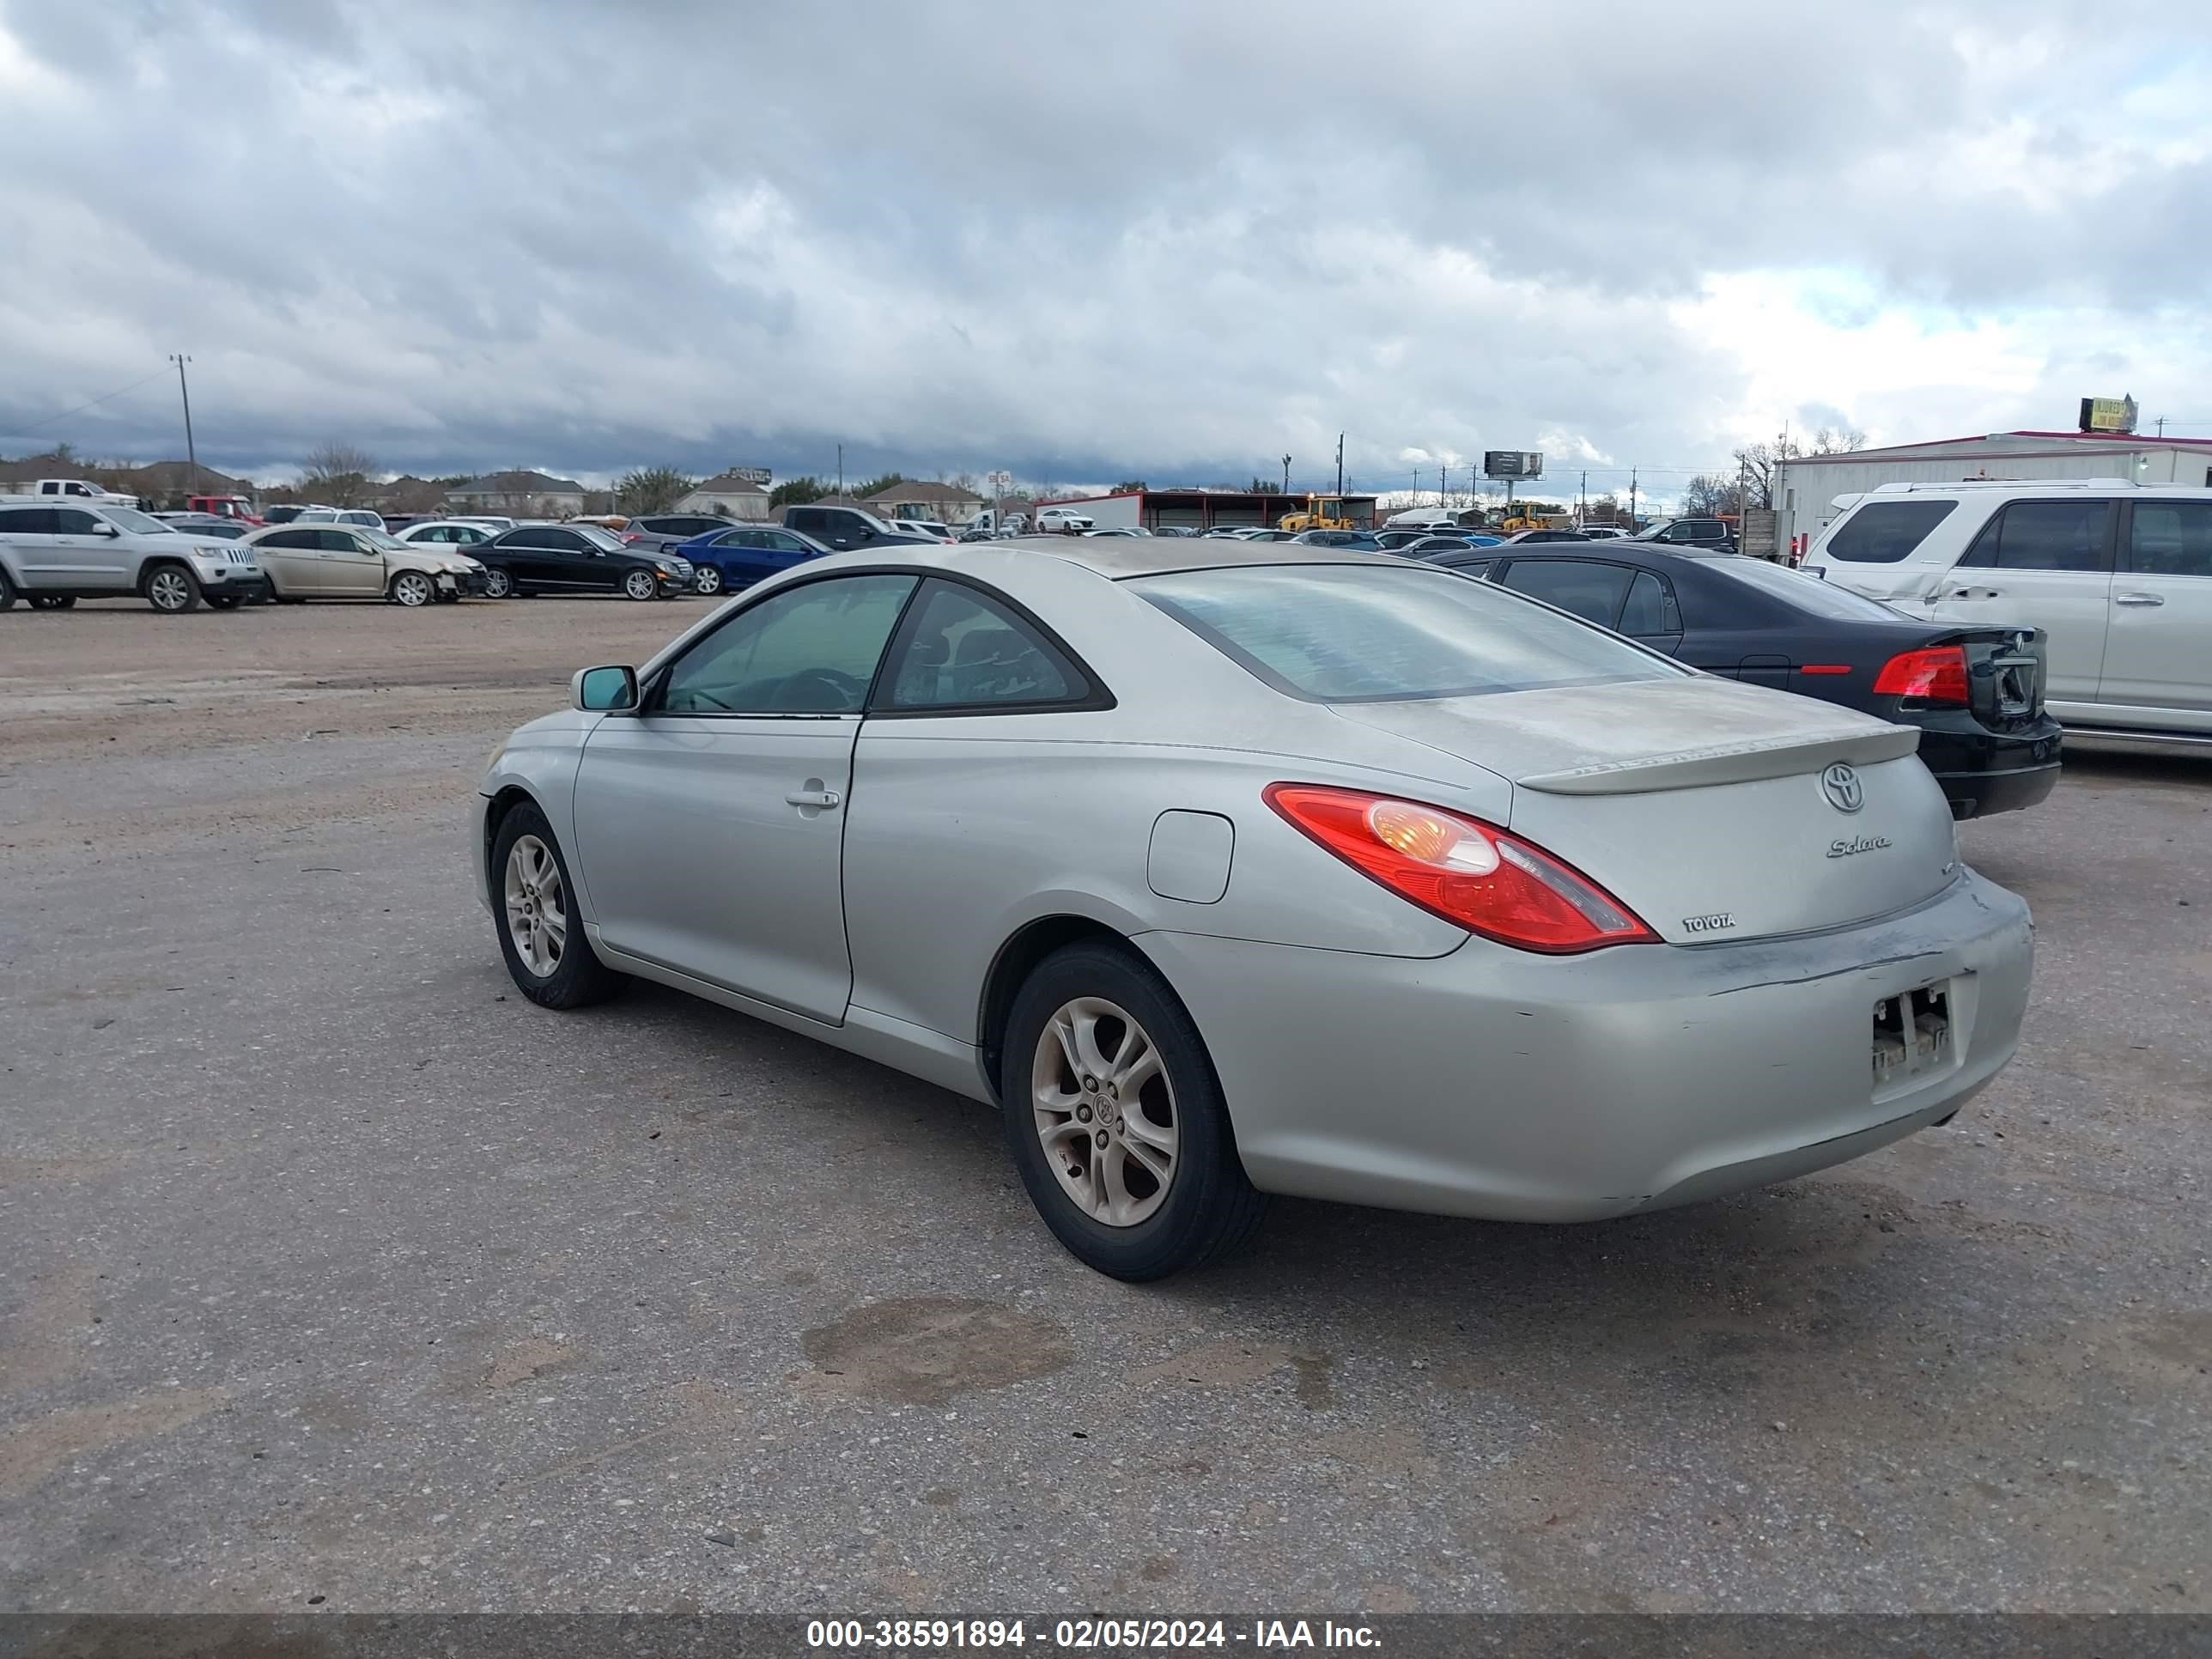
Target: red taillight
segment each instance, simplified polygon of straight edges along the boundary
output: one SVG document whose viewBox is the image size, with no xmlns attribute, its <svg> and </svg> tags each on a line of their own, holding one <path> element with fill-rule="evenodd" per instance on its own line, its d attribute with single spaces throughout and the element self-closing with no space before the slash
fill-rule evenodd
<svg viewBox="0 0 2212 1659">
<path fill-rule="evenodd" d="M 1802 666 L 1798 672 L 1806 675 L 1820 676 L 1838 676 L 1848 675 L 1851 671 L 1850 665 L 1808 664 Z"/>
<path fill-rule="evenodd" d="M 620 538 L 624 544 L 635 544 L 642 538 L 640 533 L 635 532 L 624 532 Z"/>
<path fill-rule="evenodd" d="M 1554 954 L 1577 953 L 1618 944 L 1656 941 L 1658 936 L 1616 899 L 1541 849 L 1501 830 L 1443 809 L 1358 791 L 1278 782 L 1263 792 L 1272 809 L 1320 846 L 1405 899 L 1461 927 L 1516 948 Z"/>
<path fill-rule="evenodd" d="M 1952 646 L 1906 652 L 1891 659 L 1881 670 L 1873 688 L 1876 695 L 1893 696 L 1938 704 L 1965 706 L 1970 703 L 1967 666 L 1963 646 Z"/>
</svg>

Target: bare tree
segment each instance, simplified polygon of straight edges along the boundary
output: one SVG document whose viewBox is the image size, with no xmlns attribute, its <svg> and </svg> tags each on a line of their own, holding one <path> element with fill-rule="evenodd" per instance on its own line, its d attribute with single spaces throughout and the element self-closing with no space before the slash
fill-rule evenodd
<svg viewBox="0 0 2212 1659">
<path fill-rule="evenodd" d="M 334 507 L 350 507 L 362 504 L 371 477 L 378 468 L 374 458 L 357 446 L 332 440 L 319 446 L 307 455 L 301 488 L 312 499 L 319 499 Z"/>
<path fill-rule="evenodd" d="M 1774 477 L 1781 463 L 1809 455 L 1854 453 L 1867 442 L 1865 433 L 1851 428 L 1823 427 L 1814 431 L 1809 447 L 1785 432 L 1771 441 L 1741 447 L 1732 455 L 1748 486 L 1745 492 L 1751 505 L 1766 509 L 1774 507 Z"/>
<path fill-rule="evenodd" d="M 632 515 L 668 512 L 694 489 L 696 481 L 674 468 L 665 466 L 635 469 L 619 480 L 615 495 L 620 510 Z"/>
</svg>

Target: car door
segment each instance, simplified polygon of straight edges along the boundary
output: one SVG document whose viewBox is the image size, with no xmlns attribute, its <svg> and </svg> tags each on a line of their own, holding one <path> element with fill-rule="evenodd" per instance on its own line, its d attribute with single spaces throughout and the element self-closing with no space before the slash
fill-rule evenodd
<svg viewBox="0 0 2212 1659">
<path fill-rule="evenodd" d="M 2112 587 L 2107 645 L 2100 680 L 2100 702 L 2112 706 L 2106 717 L 2118 719 L 2118 707 L 2154 711 L 2158 723 L 2197 731 L 2212 730 L 2212 501 L 2149 498 L 2124 504 L 2119 566 Z"/>
<path fill-rule="evenodd" d="M 1928 609 L 1936 615 L 1981 626 L 2039 627 L 2047 635 L 2047 702 L 2086 710 L 2100 701 L 2113 589 L 2112 547 L 2118 504 L 2106 497 L 2014 500 L 1992 516 L 1942 584 Z M 2068 708 L 2053 709 L 2063 720 Z"/>
<path fill-rule="evenodd" d="M 126 592 L 132 587 L 138 556 L 131 539 L 117 533 L 117 526 L 85 508 L 63 506 L 51 510 L 52 533 L 48 544 L 57 582 L 76 587 Z"/>
<path fill-rule="evenodd" d="M 286 527 L 269 532 L 253 544 L 257 561 L 280 595 L 287 599 L 318 598 L 324 594 L 318 531 L 312 528 Z"/>
<path fill-rule="evenodd" d="M 569 591 L 569 574 L 554 538 L 558 532 L 546 529 L 526 527 L 511 532 L 499 542 L 514 579 L 533 591 L 556 592 Z"/>
<path fill-rule="evenodd" d="M 1145 867 L 1145 835 L 1154 828 L 1155 805 L 1122 796 L 1093 800 L 1094 764 L 1070 737 L 1099 734 L 1091 712 L 1113 706 L 1109 689 L 1033 618 L 981 585 L 933 575 L 915 594 L 885 659 L 855 750 L 842 878 L 857 1001 L 872 1012 L 973 1043 L 980 988 L 1005 934 L 1008 896 L 1047 891 L 1066 879 L 1069 851 L 1066 814 L 1072 799 L 1091 833 L 1130 844 L 1131 874 Z M 996 825 L 988 854 L 979 853 L 974 835 L 981 812 Z M 1218 851 L 1224 884 L 1231 851 Z M 1213 818 L 1209 830 L 1231 833 L 1226 820 Z"/>
<path fill-rule="evenodd" d="M 783 588 L 738 610 L 696 641 L 646 688 L 641 713 L 606 716 L 586 738 L 574 793 L 580 876 L 604 942 L 613 950 L 828 1023 L 842 1022 L 853 984 L 840 874 L 854 743 L 884 649 L 919 578 L 878 573 L 831 577 Z"/>
<path fill-rule="evenodd" d="M 0 507 L 0 536 L 6 539 L 15 570 L 27 589 L 70 586 L 69 578 L 55 570 L 58 556 L 54 547 L 54 509 L 40 507 Z"/>
<path fill-rule="evenodd" d="M 313 532 L 317 538 L 325 577 L 325 592 L 328 597 L 350 599 L 379 598 L 384 592 L 385 568 L 382 554 L 372 544 L 345 528 L 325 527 Z"/>
</svg>

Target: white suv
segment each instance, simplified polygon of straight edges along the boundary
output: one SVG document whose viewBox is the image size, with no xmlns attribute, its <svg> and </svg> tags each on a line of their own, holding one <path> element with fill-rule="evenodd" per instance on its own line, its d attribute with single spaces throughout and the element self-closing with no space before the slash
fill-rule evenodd
<svg viewBox="0 0 2212 1659">
<path fill-rule="evenodd" d="M 268 585 L 251 545 L 184 532 L 135 509 L 79 501 L 50 506 L 0 505 L 0 611 L 12 607 L 19 592 L 36 609 L 66 610 L 81 599 L 143 596 L 158 611 L 174 613 L 195 610 L 204 601 L 217 609 L 234 609 L 246 599 L 265 596 Z"/>
<path fill-rule="evenodd" d="M 1890 484 L 1836 502 L 1846 509 L 1815 538 L 1803 562 L 1806 570 L 1911 614 L 1974 623 L 2033 626 L 2047 633 L 2047 706 L 2069 728 L 2212 745 L 2212 489 L 2090 479 Z"/>
</svg>

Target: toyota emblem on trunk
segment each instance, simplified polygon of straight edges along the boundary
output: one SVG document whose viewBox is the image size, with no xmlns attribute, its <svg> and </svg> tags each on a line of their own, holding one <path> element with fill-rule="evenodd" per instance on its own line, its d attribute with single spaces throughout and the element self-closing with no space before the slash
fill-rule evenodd
<svg viewBox="0 0 2212 1659">
<path fill-rule="evenodd" d="M 1830 805 L 1841 812 L 1856 813 L 1863 805 L 1863 789 L 1862 781 L 1855 769 L 1847 763 L 1838 763 L 1829 765 L 1820 775 L 1820 787 Z"/>
</svg>

